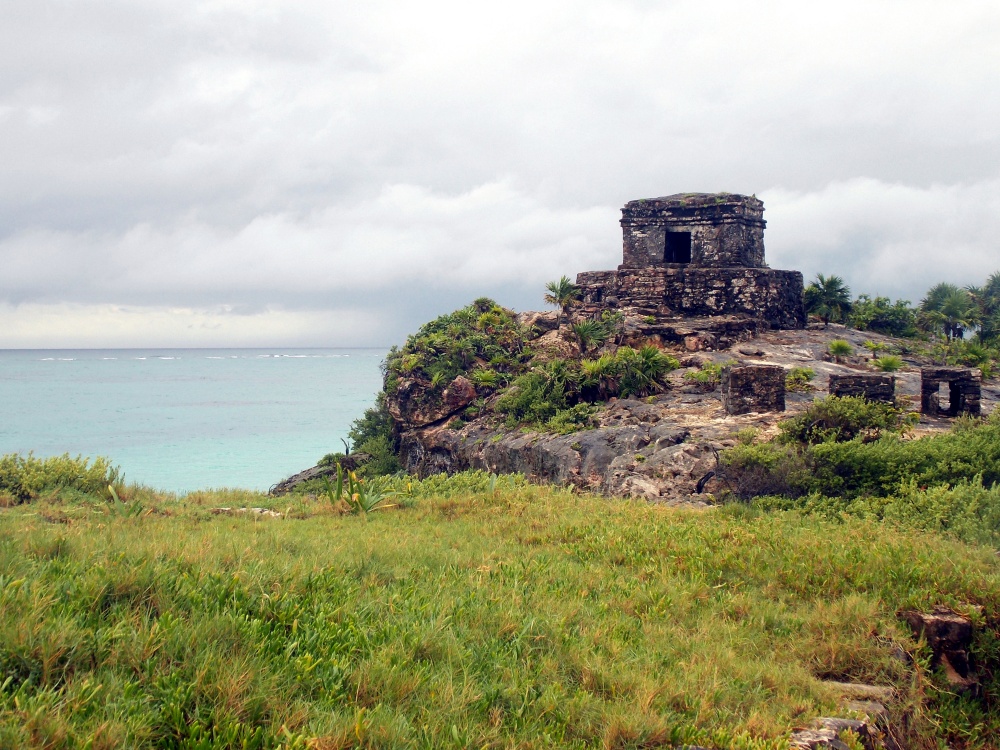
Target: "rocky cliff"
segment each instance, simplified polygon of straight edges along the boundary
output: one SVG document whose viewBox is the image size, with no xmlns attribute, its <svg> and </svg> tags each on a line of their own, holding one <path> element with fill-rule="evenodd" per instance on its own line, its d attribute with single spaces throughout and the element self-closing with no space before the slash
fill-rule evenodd
<svg viewBox="0 0 1000 750">
<path fill-rule="evenodd" d="M 744 335 L 724 336 L 724 320 L 684 321 L 683 335 L 664 336 L 665 324 L 629 314 L 618 323 L 616 338 L 584 356 L 568 322 L 557 326 L 557 313 L 524 313 L 510 318 L 525 337 L 518 346 L 531 355 L 519 368 L 523 373 L 547 361 L 594 359 L 626 343 L 636 345 L 652 342 L 675 355 L 681 367 L 669 373 L 651 396 L 607 399 L 593 403 L 587 421 L 574 431 L 559 435 L 536 424 L 514 426 L 495 407 L 509 387 L 481 374 L 486 370 L 495 372 L 483 358 L 472 357 L 467 370 L 434 389 L 416 365 L 388 389 L 387 406 L 394 421 L 400 460 L 407 471 L 420 475 L 476 469 L 499 473 L 520 472 L 534 481 L 571 485 L 610 495 L 628 495 L 671 502 L 708 502 L 723 488 L 713 476 L 718 451 L 733 445 L 741 431 L 754 430 L 763 437 L 776 432 L 778 421 L 804 410 L 817 395 L 826 395 L 830 377 L 871 371 L 867 357 L 856 355 L 841 362 L 832 361 L 827 352 L 831 339 L 848 339 L 860 353 L 864 342 L 891 343 L 886 337 L 834 327 L 826 329 L 759 331 L 750 340 Z M 778 365 L 788 369 L 809 367 L 816 376 L 802 391 L 787 393 L 785 412 L 730 415 L 724 410 L 721 393 L 704 374 L 723 363 Z M 896 375 L 897 394 L 918 410 L 920 393 L 919 358 L 910 358 L 909 366 Z M 927 417 L 919 429 L 932 430 L 947 426 Z M 996 401 L 997 393 L 988 387 L 983 392 L 984 403 Z M 717 346 L 713 349 L 696 351 L 706 340 Z M 513 383 L 513 372 L 503 377 Z"/>
</svg>

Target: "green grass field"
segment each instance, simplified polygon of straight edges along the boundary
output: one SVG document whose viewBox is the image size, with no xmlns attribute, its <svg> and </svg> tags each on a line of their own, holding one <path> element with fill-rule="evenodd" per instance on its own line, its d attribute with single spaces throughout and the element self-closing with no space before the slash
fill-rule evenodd
<svg viewBox="0 0 1000 750">
<path fill-rule="evenodd" d="M 217 506 L 268 505 L 267 497 L 234 491 L 196 493 L 177 500 L 134 487 L 123 493 L 138 511 L 77 490 L 54 491 L 0 511 L 0 746 L 50 748 L 162 747 L 167 748 L 654 748 L 693 744 L 719 748 L 782 748 L 791 729 L 822 715 L 847 715 L 822 679 L 894 685 L 902 697 L 891 709 L 909 747 L 995 747 L 999 736 L 993 670 L 999 663 L 1000 564 L 996 550 L 882 522 L 730 506 L 701 512 L 575 494 L 480 474 L 414 483 L 393 508 L 365 515 L 348 515 L 321 496 L 269 501 L 285 518 L 213 515 Z M 974 650 L 984 685 L 979 700 L 951 695 L 928 667 L 929 650 L 915 642 L 896 612 L 940 604 L 972 614 L 978 627 Z M 899 647 L 916 657 L 911 665 L 898 658 Z"/>
</svg>

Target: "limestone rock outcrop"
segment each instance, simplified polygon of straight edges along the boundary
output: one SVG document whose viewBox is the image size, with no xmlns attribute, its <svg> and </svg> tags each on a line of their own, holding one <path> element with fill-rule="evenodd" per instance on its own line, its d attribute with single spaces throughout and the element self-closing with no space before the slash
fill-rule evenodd
<svg viewBox="0 0 1000 750">
<path fill-rule="evenodd" d="M 399 423 L 410 428 L 422 427 L 441 421 L 472 403 L 476 397 L 475 387 L 468 379 L 460 375 L 455 378 L 439 396 L 428 384 L 412 379 L 401 381 L 396 391 L 386 402 L 390 415 Z"/>
</svg>

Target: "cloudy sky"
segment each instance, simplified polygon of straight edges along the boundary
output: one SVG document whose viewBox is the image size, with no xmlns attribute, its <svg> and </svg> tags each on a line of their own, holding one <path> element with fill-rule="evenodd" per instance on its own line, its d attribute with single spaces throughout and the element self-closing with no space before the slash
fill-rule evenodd
<svg viewBox="0 0 1000 750">
<path fill-rule="evenodd" d="M 843 276 L 855 291 L 917 300 L 937 280 L 975 284 L 1000 267 L 1000 10 L 995 0 L 841 0 L 835 3 L 658 0 L 507 0 L 502 3 L 383 0 L 5 0 L 0 8 L 0 347 L 366 345 L 393 344 L 425 320 L 486 294 L 515 309 L 540 308 L 544 283 L 566 273 L 613 268 L 621 261 L 620 208 L 627 200 L 690 191 L 754 192 L 765 201 L 769 265 Z"/>
</svg>

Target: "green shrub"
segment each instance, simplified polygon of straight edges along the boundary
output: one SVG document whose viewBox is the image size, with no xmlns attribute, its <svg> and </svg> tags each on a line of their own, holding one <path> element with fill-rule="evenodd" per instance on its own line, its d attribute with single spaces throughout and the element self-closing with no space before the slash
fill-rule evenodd
<svg viewBox="0 0 1000 750">
<path fill-rule="evenodd" d="M 429 383 L 438 388 L 443 388 L 458 375 L 467 374 L 479 367 L 478 362 L 488 362 L 491 369 L 501 375 L 524 373 L 532 354 L 526 343 L 531 333 L 516 321 L 514 313 L 501 307 L 488 298 L 481 298 L 466 307 L 429 322 L 408 338 L 402 349 L 390 351 L 385 364 L 385 390 L 391 393 L 397 387 L 400 376 L 412 377 Z"/>
<path fill-rule="evenodd" d="M 572 325 L 572 330 L 578 341 L 581 351 L 585 353 L 588 350 L 593 347 L 599 346 L 607 340 L 609 333 L 603 325 L 599 321 L 591 320 L 586 320 Z"/>
<path fill-rule="evenodd" d="M 741 440 L 737 445 L 721 454 L 716 472 L 718 478 L 737 499 L 745 501 L 762 496 L 778 495 L 798 498 L 810 490 L 811 467 L 808 454 L 801 451 L 794 446 L 774 443 L 757 443 Z"/>
<path fill-rule="evenodd" d="M 469 376 L 470 381 L 479 389 L 493 389 L 499 386 L 502 381 L 501 375 L 493 369 L 480 367 L 473 370 Z"/>
<path fill-rule="evenodd" d="M 642 397 L 661 391 L 665 386 L 664 377 L 679 366 L 679 362 L 653 345 L 646 345 L 637 350 L 630 347 L 621 347 L 614 355 L 620 366 L 619 396 L 624 398 L 633 395 Z"/>
<path fill-rule="evenodd" d="M 386 394 L 380 391 L 376 396 L 375 405 L 364 412 L 363 416 L 355 420 L 348 432 L 352 453 L 367 453 L 372 457 L 357 469 L 357 474 L 362 477 L 370 477 L 398 473 L 402 468 L 397 456 L 397 446 L 392 432 L 393 422 L 386 405 Z M 330 453 L 317 462 L 321 465 L 334 465 L 338 459 L 343 457 L 343 453 Z"/>
<path fill-rule="evenodd" d="M 812 368 L 804 367 L 794 367 L 788 371 L 785 378 L 786 390 L 794 392 L 805 392 L 812 389 L 810 382 L 815 378 L 815 372 Z"/>
<path fill-rule="evenodd" d="M 544 427 L 547 432 L 558 434 L 567 434 L 585 429 L 593 428 L 597 426 L 594 416 L 597 407 L 587 403 L 580 403 L 573 406 L 559 411 L 545 423 Z"/>
<path fill-rule="evenodd" d="M 816 445 L 810 451 L 815 473 L 809 490 L 826 495 L 856 496 L 866 494 L 885 496 L 893 494 L 902 482 L 913 480 L 919 487 L 952 486 L 981 474 L 984 487 L 993 487 L 1000 479 L 1000 425 L 991 420 L 981 426 L 905 442 L 894 435 L 887 435 L 876 441 L 866 444 L 856 441 Z"/>
<path fill-rule="evenodd" d="M 917 335 L 916 322 L 916 311 L 910 307 L 909 300 L 898 300 L 893 303 L 886 297 L 871 298 L 866 295 L 861 295 L 854 301 L 848 319 L 848 325 L 858 330 L 875 332 L 896 337 L 913 337 Z"/>
<path fill-rule="evenodd" d="M 877 369 L 883 372 L 895 372 L 901 369 L 904 363 L 901 357 L 894 355 L 886 355 L 874 359 L 873 363 L 876 368 Z"/>
<path fill-rule="evenodd" d="M 916 440 L 901 440 L 898 435 L 890 432 L 875 440 L 867 442 L 861 437 L 842 442 L 825 442 L 814 444 L 769 443 L 735 447 L 722 453 L 719 462 L 736 494 L 743 498 L 764 494 L 776 494 L 796 497 L 812 493 L 828 497 L 854 498 L 863 496 L 888 497 L 895 495 L 903 484 L 912 482 L 919 488 L 954 487 L 980 476 L 983 488 L 992 489 L 1000 482 L 1000 420 L 991 419 L 977 424 L 964 424 L 960 430 Z M 801 422 L 793 428 L 784 428 L 783 433 L 799 432 Z M 801 466 L 808 470 L 805 474 L 798 473 Z"/>
<path fill-rule="evenodd" d="M 803 414 L 783 422 L 779 425 L 782 441 L 806 444 L 848 441 L 860 436 L 866 440 L 876 440 L 884 431 L 897 432 L 908 427 L 912 418 L 905 416 L 903 411 L 892 405 L 868 400 L 860 397 L 846 397 L 828 396 L 813 403 Z"/>
<path fill-rule="evenodd" d="M 72 459 L 68 454 L 46 458 L 39 458 L 30 453 L 28 455 L 10 454 L 0 456 L 0 496 L 6 496 L 9 502 L 21 503 L 37 499 L 43 492 L 61 489 L 69 489 L 107 499 L 109 485 L 116 485 L 121 483 L 120 470 L 111 464 L 109 459 L 101 457 L 91 460 L 78 456 Z"/>
<path fill-rule="evenodd" d="M 591 402 L 606 400 L 613 397 L 648 396 L 662 391 L 666 386 L 665 376 L 679 367 L 678 361 L 655 346 L 647 345 L 637 350 L 630 347 L 621 347 L 613 354 L 603 355 L 595 360 L 585 360 L 580 363 L 580 381 L 581 399 Z"/>
<path fill-rule="evenodd" d="M 956 366 L 976 367 L 981 370 L 983 378 L 989 378 L 993 376 L 1000 358 L 1000 350 L 986 346 L 974 341 L 965 341 L 961 339 L 954 339 L 949 342 L 941 345 L 938 351 L 938 355 L 945 364 Z"/>
<path fill-rule="evenodd" d="M 869 340 L 865 340 L 861 345 L 868 351 L 873 353 L 886 352 L 890 350 L 890 346 L 882 342 L 876 342 Z"/>
<path fill-rule="evenodd" d="M 968 480 L 962 480 L 952 487 L 945 485 L 922 487 L 912 480 L 902 483 L 892 495 L 884 496 L 867 495 L 859 497 L 828 496 L 816 493 L 798 497 L 762 497 L 758 505 L 769 510 L 798 510 L 835 519 L 845 515 L 890 522 L 901 527 L 918 529 L 946 534 L 962 541 L 1000 547 L 1000 487 L 985 488 L 978 476 Z"/>
<path fill-rule="evenodd" d="M 508 427 L 512 428 L 520 424 L 534 424 L 541 425 L 549 421 L 559 412 L 575 404 L 574 394 L 577 390 L 579 381 L 579 373 L 574 363 L 561 360 L 554 360 L 518 377 L 511 385 L 497 400 L 494 406 L 498 414 L 506 415 Z"/>
<path fill-rule="evenodd" d="M 684 378 L 685 380 L 701 387 L 701 389 L 707 392 L 713 391 L 719 384 L 722 370 L 728 365 L 732 364 L 732 361 L 723 363 L 705 362 L 700 365 L 699 370 L 685 373 Z"/>
</svg>

